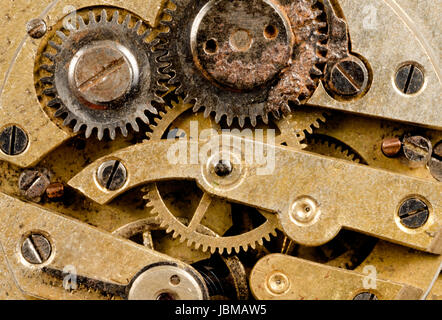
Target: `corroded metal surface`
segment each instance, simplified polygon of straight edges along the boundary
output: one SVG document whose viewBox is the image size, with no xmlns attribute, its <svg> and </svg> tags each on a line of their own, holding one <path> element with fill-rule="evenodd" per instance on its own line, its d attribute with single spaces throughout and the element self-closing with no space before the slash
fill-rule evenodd
<svg viewBox="0 0 442 320">
<path fill-rule="evenodd" d="M 252 271 L 251 276 L 251 289 L 255 297 L 259 299 L 266 300 L 276 299 L 281 300 L 352 300 L 359 294 L 364 291 L 362 284 L 364 275 L 359 273 L 353 272 L 309 262 L 293 257 L 278 254 L 266 256 L 258 262 Z M 412 300 L 419 299 L 423 293 L 422 290 L 398 283 L 377 279 L 377 288 L 368 292 L 376 295 L 377 299 L 394 300 Z M 341 290 L 337 291 L 333 289 L 339 284 Z M 276 270 L 283 270 L 276 274 Z"/>
<path fill-rule="evenodd" d="M 226 2 L 222 0 L 118 1 L 59 0 L 34 2 L 5 1 L 0 21 L 0 29 L 6 36 L 0 39 L 0 203 L 0 299 L 126 299 L 133 297 L 164 300 L 181 298 L 250 299 L 252 293 L 256 299 L 441 299 L 441 201 L 440 168 L 442 137 L 439 115 L 441 75 L 440 62 L 439 1 L 262 0 Z M 159 90 L 157 99 L 140 99 L 138 107 L 150 121 L 136 121 L 130 128 L 125 125 L 133 122 L 128 114 L 120 116 L 119 136 L 108 127 L 87 139 L 74 133 L 81 125 L 65 126 L 54 114 L 52 98 L 54 68 L 48 59 L 64 48 L 71 48 L 77 59 L 65 59 L 67 96 L 76 96 L 92 111 L 131 102 L 131 89 L 141 82 L 144 86 L 140 96 L 146 97 L 150 67 L 144 75 L 120 44 L 133 51 L 150 56 L 165 78 L 176 77 L 168 84 L 159 78 L 152 80 Z M 105 9 L 110 30 L 127 33 L 110 44 L 92 41 L 89 22 L 96 19 L 99 25 Z M 216 141 L 210 139 L 229 128 L 236 143 L 197 164 L 193 156 Z M 250 144 L 263 149 L 267 163 L 250 163 L 241 147 Z M 169 156 L 183 145 L 190 151 L 190 163 L 184 164 Z M 260 134 L 268 141 L 272 134 L 274 128 L 276 146 L 261 143 Z M 364 283 L 373 271 L 377 289 Z M 147 46 L 156 46 L 152 57 Z M 194 130 L 210 130 L 209 136 Z M 47 178 L 29 172 L 43 172 Z"/>
<path fill-rule="evenodd" d="M 440 238 L 440 184 L 387 172 L 298 151 L 272 146 L 267 147 L 275 153 L 275 170 L 271 176 L 257 174 L 260 166 L 243 164 L 238 168 L 239 176 L 230 176 L 223 182 L 202 170 L 207 164 L 171 164 L 167 159 L 167 151 L 177 142 L 171 141 L 146 143 L 117 152 L 109 156 L 125 162 L 129 175 L 128 181 L 122 189 L 112 192 L 104 190 L 95 183 L 93 178 L 98 167 L 107 157 L 97 161 L 71 180 L 68 184 L 98 203 L 106 203 L 125 191 L 139 185 L 157 180 L 190 179 L 196 180 L 203 190 L 213 195 L 273 212 L 278 212 L 283 229 L 293 240 L 308 245 L 320 245 L 332 239 L 342 227 L 360 231 L 426 251 L 439 253 L 441 249 Z M 417 195 L 432 207 L 432 217 L 424 229 L 414 232 L 403 228 L 399 221 L 397 209 L 410 195 Z M 299 225 L 290 222 L 290 207 L 297 198 L 306 194 L 321 204 L 321 214 L 315 224 Z M 163 150 L 157 154 L 155 162 L 143 162 L 144 154 L 152 154 L 153 150 Z M 197 143 L 188 141 L 189 148 L 199 148 Z M 387 194 L 389 202 L 379 200 Z M 235 156 L 242 160 L 244 155 L 238 154 Z M 307 189 L 313 179 L 316 183 Z M 233 141 L 240 137 L 230 136 Z M 292 186 L 291 181 L 297 181 L 296 185 Z M 143 167 L 139 167 L 138 163 L 144 163 Z"/>
</svg>

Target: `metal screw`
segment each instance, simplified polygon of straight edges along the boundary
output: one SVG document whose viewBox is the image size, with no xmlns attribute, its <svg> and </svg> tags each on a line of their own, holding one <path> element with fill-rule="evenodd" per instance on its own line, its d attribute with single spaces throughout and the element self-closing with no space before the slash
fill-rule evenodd
<svg viewBox="0 0 442 320">
<path fill-rule="evenodd" d="M 50 184 L 50 180 L 47 173 L 35 170 L 29 170 L 22 173 L 19 178 L 19 188 L 24 194 L 28 199 L 36 199 L 42 196 L 45 192 L 47 188 Z"/>
<path fill-rule="evenodd" d="M 51 255 L 52 249 L 51 245 L 48 239 L 44 236 L 40 234 L 30 234 L 24 241 L 21 248 L 21 252 L 24 259 L 28 262 L 32 264 L 41 264 L 47 261 Z"/>
<path fill-rule="evenodd" d="M 375 294 L 368 292 L 364 292 L 360 293 L 353 298 L 353 300 L 378 300 L 378 298 Z"/>
<path fill-rule="evenodd" d="M 17 126 L 13 125 L 5 128 L 3 130 L 0 134 L 0 147 L 1 151 L 7 155 L 14 156 L 18 155 L 24 152 L 28 144 L 28 138 L 25 132 Z"/>
<path fill-rule="evenodd" d="M 421 136 L 406 136 L 403 141 L 403 148 L 405 159 L 408 165 L 413 168 L 425 167 L 429 161 L 431 157 L 432 151 L 432 145 L 430 140 Z"/>
<path fill-rule="evenodd" d="M 429 209 L 426 203 L 421 200 L 414 198 L 406 200 L 400 207 L 398 212 L 402 224 L 408 228 L 412 229 L 416 229 L 422 227 L 427 221 L 429 217 Z"/>
<path fill-rule="evenodd" d="M 115 160 L 111 160 L 102 164 L 99 168 L 97 174 L 98 181 L 101 185 L 103 187 L 111 191 L 118 190 L 123 186 L 126 181 L 127 177 L 127 171 L 124 165 L 119 161 Z"/>
<path fill-rule="evenodd" d="M 112 102 L 124 96 L 132 86 L 134 79 L 138 77 L 138 71 L 135 58 L 127 56 L 129 53 L 118 45 L 111 42 L 105 42 L 91 48 L 87 48 L 79 51 L 73 59 L 71 63 L 71 67 L 69 71 L 69 81 L 74 90 L 87 101 L 93 104 L 103 104 Z"/>
<path fill-rule="evenodd" d="M 220 160 L 215 166 L 214 170 L 216 174 L 220 177 L 224 177 L 229 175 L 232 173 L 233 169 L 232 165 L 230 161 L 222 160 Z"/>
<path fill-rule="evenodd" d="M 424 74 L 420 67 L 413 63 L 408 63 L 399 68 L 396 74 L 395 82 L 397 87 L 402 93 L 411 95 L 419 92 L 422 88 L 424 84 Z"/>
<path fill-rule="evenodd" d="M 46 34 L 47 30 L 47 26 L 44 20 L 38 18 L 29 21 L 26 27 L 28 35 L 33 38 L 37 39 L 42 37 Z"/>
<path fill-rule="evenodd" d="M 402 148 L 402 143 L 399 138 L 388 138 L 390 139 L 386 139 L 382 142 L 382 146 L 381 148 L 384 155 L 391 158 L 397 156 L 400 152 Z"/>
<path fill-rule="evenodd" d="M 342 60 L 333 66 L 331 73 L 330 87 L 334 93 L 340 96 L 352 97 L 356 96 L 360 94 L 366 90 L 368 83 L 369 76 L 368 75 L 368 71 L 365 65 L 362 61 L 355 57 L 351 57 Z"/>
<path fill-rule="evenodd" d="M 434 148 L 432 157 L 430 160 L 429 165 L 429 169 L 433 177 L 437 180 L 442 182 L 442 141 L 440 141 Z"/>
</svg>

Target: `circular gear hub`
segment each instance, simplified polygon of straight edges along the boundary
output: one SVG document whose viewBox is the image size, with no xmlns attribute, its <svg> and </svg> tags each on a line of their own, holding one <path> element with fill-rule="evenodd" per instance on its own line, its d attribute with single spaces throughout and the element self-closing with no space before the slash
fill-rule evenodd
<svg viewBox="0 0 442 320">
<path fill-rule="evenodd" d="M 185 94 L 185 102 L 195 101 L 194 112 L 204 107 L 206 118 L 213 112 L 217 123 L 225 116 L 229 127 L 237 119 L 242 128 L 247 118 L 256 127 L 258 117 L 268 124 L 268 114 L 273 113 L 277 119 L 281 113 L 288 114 L 291 110 L 289 101 L 300 104 L 308 100 L 316 88 L 324 68 L 326 46 L 322 44 L 328 39 L 325 31 L 326 22 L 320 21 L 323 11 L 315 0 L 292 0 L 288 1 L 270 0 L 235 0 L 231 1 L 223 0 L 173 0 L 176 6 L 175 10 L 166 10 L 172 17 L 171 21 L 161 22 L 169 27 L 170 31 L 160 36 L 168 43 L 168 55 L 163 58 L 172 64 L 163 71 L 175 74 L 169 83 L 177 87 L 176 94 Z"/>
<path fill-rule="evenodd" d="M 195 63 L 207 78 L 224 87 L 236 90 L 251 90 L 257 87 L 266 85 L 270 81 L 287 65 L 291 55 L 293 41 L 289 23 L 284 15 L 273 3 L 264 1 L 256 1 L 252 4 L 244 1 L 210 1 L 203 7 L 193 22 L 191 33 L 191 46 L 193 58 Z"/>
<path fill-rule="evenodd" d="M 128 124 L 136 131 L 140 130 L 138 120 L 149 124 L 148 113 L 156 114 L 157 110 L 152 104 L 153 100 L 161 104 L 162 99 L 157 96 L 158 92 L 166 89 L 159 84 L 159 80 L 167 80 L 167 76 L 160 74 L 157 70 L 160 65 L 157 58 L 165 52 L 152 50 L 157 41 L 149 42 L 144 41 L 151 31 L 145 27 L 147 31 L 141 34 L 143 23 L 140 19 L 135 23 L 132 15 L 126 14 L 124 20 L 120 23 L 121 12 L 115 10 L 111 19 L 108 19 L 107 10 L 103 10 L 98 17 L 90 10 L 86 21 L 78 12 L 78 27 L 70 30 L 57 30 L 56 35 L 62 42 L 50 41 L 49 45 L 57 50 L 55 56 L 47 51 L 43 54 L 53 62 L 53 67 L 44 66 L 54 75 L 40 80 L 53 86 L 43 92 L 53 98 L 47 105 L 58 108 L 54 116 L 64 118 L 64 125 L 74 125 L 74 133 L 85 128 L 87 139 L 95 129 L 100 141 L 107 132 L 111 139 L 115 139 L 118 128 L 125 137 L 128 133 Z"/>
</svg>

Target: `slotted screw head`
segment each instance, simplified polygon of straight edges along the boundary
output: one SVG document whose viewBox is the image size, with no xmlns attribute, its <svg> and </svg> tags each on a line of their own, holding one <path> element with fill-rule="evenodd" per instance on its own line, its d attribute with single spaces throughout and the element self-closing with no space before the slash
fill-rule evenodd
<svg viewBox="0 0 442 320">
<path fill-rule="evenodd" d="M 432 153 L 432 144 L 430 140 L 421 136 L 406 136 L 403 140 L 403 152 L 406 160 L 408 164 L 411 168 L 416 168 L 423 167 L 427 165 L 431 157 Z"/>
<path fill-rule="evenodd" d="M 127 179 L 127 172 L 126 168 L 120 161 L 116 160 L 111 160 L 102 164 L 99 168 L 97 174 L 97 179 L 101 186 L 111 191 L 119 190 L 125 183 Z"/>
<path fill-rule="evenodd" d="M 364 292 L 360 293 L 353 298 L 353 300 L 378 300 L 378 298 L 375 294 L 368 292 Z"/>
<path fill-rule="evenodd" d="M 395 81 L 396 87 L 397 85 L 398 90 L 405 94 L 409 95 L 414 94 L 420 91 L 424 85 L 425 80 L 423 70 L 416 64 L 412 63 L 408 63 L 400 67 L 396 74 Z"/>
<path fill-rule="evenodd" d="M 33 19 L 28 22 L 26 26 L 27 32 L 30 37 L 37 39 L 42 37 L 46 34 L 47 30 L 47 26 L 44 20 L 37 18 L 38 19 Z"/>
<path fill-rule="evenodd" d="M 24 259 L 28 262 L 32 264 L 41 264 L 47 261 L 50 256 L 52 251 L 52 247 L 48 239 L 44 236 L 40 234 L 30 234 L 23 242 L 21 248 L 21 252 Z"/>
<path fill-rule="evenodd" d="M 47 174 L 36 170 L 27 170 L 22 173 L 19 178 L 19 188 L 28 199 L 34 199 L 42 196 L 45 192 L 47 188 L 50 184 L 50 180 Z"/>
<path fill-rule="evenodd" d="M 365 91 L 367 87 L 369 79 L 369 76 L 367 68 L 363 62 L 356 57 L 351 57 L 342 60 L 335 64 L 331 70 L 330 88 L 336 95 L 344 97 L 353 97 L 357 96 Z"/>
<path fill-rule="evenodd" d="M 399 211 L 399 215 L 401 223 L 406 227 L 412 229 L 416 229 L 422 227 L 427 221 L 429 217 L 429 209 L 426 203 L 419 199 L 415 198 L 412 198 L 407 200 L 400 206 Z"/>
<path fill-rule="evenodd" d="M 24 130 L 15 125 L 11 125 L 3 129 L 0 134 L 0 147 L 1 151 L 7 155 L 12 156 L 16 156 L 22 154 L 26 150 L 28 143 L 28 138 Z"/>
</svg>

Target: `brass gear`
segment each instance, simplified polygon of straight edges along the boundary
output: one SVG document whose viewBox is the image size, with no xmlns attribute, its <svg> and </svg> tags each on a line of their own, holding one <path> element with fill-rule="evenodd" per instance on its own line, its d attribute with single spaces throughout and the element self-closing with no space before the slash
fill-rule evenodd
<svg viewBox="0 0 442 320">
<path fill-rule="evenodd" d="M 174 238 L 180 237 L 181 242 L 187 241 L 187 245 L 200 248 L 205 252 L 209 250 L 213 253 L 218 250 L 221 254 L 225 251 L 230 253 L 234 250 L 238 253 L 241 249 L 246 250 L 250 247 L 256 247 L 257 244 L 262 245 L 264 240 L 270 240 L 270 235 L 276 235 L 276 231 L 278 224 L 277 216 L 272 214 L 261 213 L 268 220 L 258 227 L 248 232 L 235 236 L 224 237 L 226 236 L 214 237 L 213 234 L 202 233 L 198 226 L 192 230 L 184 223 L 177 218 L 166 203 L 160 191 L 158 183 L 146 187 L 150 189 L 144 197 L 148 202 L 147 206 L 151 208 L 151 213 L 159 217 L 161 227 L 165 229 L 167 233 L 173 233 Z M 200 113 L 196 114 L 192 113 L 192 105 L 184 103 L 183 99 L 178 96 L 178 101 L 171 101 L 172 107 L 166 106 L 150 126 L 151 132 L 147 132 L 148 140 L 155 140 L 162 139 L 169 129 L 171 129 L 171 125 L 181 117 L 185 117 L 184 124 L 194 118 L 198 119 L 198 123 L 204 123 L 205 128 L 209 127 L 219 131 L 222 129 L 210 119 L 204 119 Z M 205 211 L 198 214 L 201 218 L 207 214 L 210 214 L 212 198 L 206 194 L 203 194 L 198 207 Z"/>
<path fill-rule="evenodd" d="M 200 222 L 210 205 L 212 200 L 209 195 L 204 194 L 193 217 L 198 217 L 194 223 L 193 218 L 188 225 L 180 222 L 168 208 L 164 202 L 157 187 L 153 187 L 144 198 L 150 202 L 146 205 L 152 208 L 152 214 L 157 214 L 160 219 L 162 228 L 166 229 L 166 233 L 173 233 L 173 238 L 180 238 L 181 243 L 187 241 L 188 247 L 192 246 L 205 252 L 209 250 L 212 254 L 218 251 L 221 255 L 225 251 L 230 255 L 234 250 L 238 253 L 242 250 L 247 251 L 249 247 L 256 248 L 257 245 L 263 245 L 264 240 L 269 241 L 271 235 L 276 236 L 276 231 L 278 224 L 278 219 L 276 215 L 270 213 L 260 212 L 267 220 L 260 226 L 242 234 L 231 236 L 214 236 L 210 234 L 201 233 L 198 227 Z"/>
<path fill-rule="evenodd" d="M 173 233 L 174 238 L 180 237 L 181 242 L 187 241 L 188 245 L 207 251 L 215 252 L 217 250 L 221 253 L 225 251 L 230 253 L 234 250 L 238 252 L 242 249 L 246 251 L 249 247 L 255 248 L 257 244 L 262 245 L 264 240 L 269 240 L 271 235 L 275 235 L 278 227 L 278 220 L 276 215 L 260 212 L 268 220 L 258 227 L 237 236 L 223 237 L 215 237 L 197 231 L 194 227 L 190 228 L 176 217 L 164 200 L 157 183 L 150 185 L 145 198 L 148 202 L 147 206 L 151 208 L 151 213 L 158 216 L 162 227 L 169 233 Z M 307 147 L 300 142 L 305 139 L 305 134 L 313 132 L 313 128 L 319 127 L 321 122 L 325 122 L 326 118 L 322 110 L 305 107 L 299 107 L 298 112 L 283 119 L 275 120 L 274 124 L 278 129 L 280 134 L 277 138 L 277 143 L 300 149 Z M 192 114 L 192 104 L 186 103 L 180 96 L 177 101 L 171 101 L 172 107 L 166 106 L 153 121 L 150 126 L 151 132 L 147 132 L 148 140 L 155 140 L 163 139 L 168 130 L 173 130 L 172 125 L 181 118 L 185 118 L 181 124 L 185 126 L 191 118 L 197 119 L 199 123 L 206 121 L 204 126 L 220 131 L 221 127 L 209 118 L 202 118 L 200 113 Z M 201 199 L 198 207 L 207 212 L 199 212 L 200 219 L 209 211 L 212 198 L 204 194 Z M 194 139 L 198 137 L 190 137 Z"/>
</svg>

